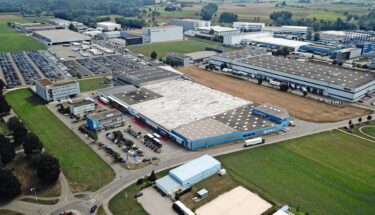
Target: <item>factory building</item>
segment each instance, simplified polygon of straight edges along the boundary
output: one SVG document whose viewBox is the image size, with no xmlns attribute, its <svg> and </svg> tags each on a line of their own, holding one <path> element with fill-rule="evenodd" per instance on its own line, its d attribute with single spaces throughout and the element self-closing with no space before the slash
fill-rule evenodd
<svg viewBox="0 0 375 215">
<path fill-rule="evenodd" d="M 221 168 L 221 163 L 214 158 L 208 155 L 204 155 L 180 166 L 169 171 L 168 175 L 156 180 L 155 184 L 158 189 L 165 194 L 173 198 L 177 192 L 181 192 L 189 188 L 193 185 L 213 175 L 218 172 Z"/>
<path fill-rule="evenodd" d="M 194 19 L 170 19 L 169 23 L 170 25 L 174 25 L 183 27 L 183 32 L 190 30 L 196 30 L 201 27 L 210 27 L 211 25 L 211 21 L 200 20 Z"/>
<path fill-rule="evenodd" d="M 54 19 L 49 19 L 48 22 L 54 25 L 58 25 L 57 26 L 68 28 L 71 23 L 71 21 L 63 19 L 57 18 L 52 18 Z"/>
<path fill-rule="evenodd" d="M 267 31 L 272 32 L 274 37 L 284 38 L 289 39 L 295 39 L 297 40 L 302 39 L 306 39 L 306 38 L 308 31 L 310 31 L 309 27 L 303 26 L 284 26 L 278 27 L 268 26 L 263 28 L 263 31 Z"/>
<path fill-rule="evenodd" d="M 263 31 L 261 30 L 265 27 L 265 23 L 261 23 L 245 22 L 233 22 L 233 28 L 235 28 L 241 30 L 243 32 L 250 32 Z"/>
<path fill-rule="evenodd" d="M 36 31 L 37 31 L 56 30 L 56 26 L 45 23 L 15 23 L 13 24 L 16 29 L 26 34 L 30 34 Z"/>
<path fill-rule="evenodd" d="M 117 31 L 121 30 L 121 25 L 119 24 L 114 23 L 110 22 L 98 22 L 97 24 L 97 28 L 101 28 L 105 31 Z"/>
<path fill-rule="evenodd" d="M 301 48 L 299 47 L 305 46 L 312 43 L 308 42 L 300 41 L 281 38 L 276 38 L 271 36 L 267 37 L 258 37 L 255 36 L 248 38 L 245 40 L 247 44 L 257 45 L 258 46 L 268 48 L 276 49 L 285 47 L 293 50 L 297 51 Z"/>
<path fill-rule="evenodd" d="M 143 30 L 143 43 L 155 43 L 159 42 L 178 41 L 183 40 L 183 29 L 181 26 L 169 25 L 170 26 L 152 27 L 145 27 L 141 30 Z"/>
<path fill-rule="evenodd" d="M 96 108 L 95 103 L 94 101 L 88 100 L 83 100 L 79 101 L 75 101 L 71 103 L 70 102 L 69 108 L 70 114 L 77 116 L 81 115 L 82 116 L 87 114 L 88 113 L 95 111 Z"/>
<path fill-rule="evenodd" d="M 52 30 L 36 31 L 33 34 L 34 38 L 47 45 L 51 45 L 68 43 L 75 42 L 88 41 L 91 39 L 90 37 L 70 30 L 64 29 L 60 29 L 56 30 Z"/>
<path fill-rule="evenodd" d="M 257 136 L 261 136 L 280 131 L 286 126 L 289 119 L 289 116 L 286 110 L 278 107 L 269 105 L 269 110 L 255 111 L 259 105 L 201 85 L 187 80 L 179 79 L 177 80 L 170 80 L 152 84 L 136 89 L 130 89 L 120 93 L 115 93 L 107 97 L 117 108 L 127 112 L 139 119 L 139 121 L 149 126 L 158 133 L 173 140 L 182 146 L 192 150 L 204 148 Z"/>
<path fill-rule="evenodd" d="M 225 35 L 223 38 L 223 44 L 226 45 L 232 46 L 242 44 L 249 44 L 253 38 L 259 38 L 272 37 L 272 33 L 270 32 L 251 32 L 249 33 L 242 33 L 230 35 Z"/>
<path fill-rule="evenodd" d="M 126 45 L 132 45 L 141 44 L 143 43 L 143 39 L 142 35 L 136 34 L 135 34 L 128 32 L 122 31 L 120 35 L 120 37 L 126 41 Z"/>
<path fill-rule="evenodd" d="M 68 81 L 64 82 L 54 83 L 48 79 L 40 79 L 35 82 L 36 90 L 36 94 L 40 96 L 43 100 L 48 101 L 46 102 L 56 101 L 69 98 L 74 97 L 80 94 L 80 90 L 79 83 L 76 81 Z"/>
<path fill-rule="evenodd" d="M 323 42 L 327 43 L 336 44 L 343 43 L 345 39 L 345 35 L 346 35 L 345 31 L 337 31 L 332 30 L 328 31 L 323 31 L 319 32 L 320 37 L 320 41 Z"/>
<path fill-rule="evenodd" d="M 324 44 L 312 43 L 310 44 L 304 45 L 300 47 L 301 48 L 297 51 L 306 52 L 307 52 L 323 56 L 330 56 L 334 53 L 342 49 L 341 47 L 329 45 Z"/>
<path fill-rule="evenodd" d="M 104 32 L 96 36 L 102 39 L 108 40 L 109 39 L 120 38 L 121 34 L 121 32 L 119 31 L 107 31 L 109 32 Z"/>
<path fill-rule="evenodd" d="M 255 49 L 246 49 L 237 51 L 219 54 L 210 58 L 210 62 L 218 67 L 225 62 L 231 69 L 269 80 L 273 80 L 288 83 L 295 88 L 308 92 L 350 102 L 355 102 L 369 93 L 375 91 L 375 78 L 374 74 L 365 71 L 346 68 L 334 66 L 313 61 L 300 61 L 293 59 L 278 57 L 267 54 L 261 54 L 259 50 Z"/>
<path fill-rule="evenodd" d="M 89 129 L 93 131 L 100 131 L 107 130 L 123 126 L 125 124 L 124 120 L 123 115 L 119 110 L 113 109 L 114 110 L 110 110 L 103 112 L 91 114 L 87 116 L 86 123 Z"/>
<path fill-rule="evenodd" d="M 174 63 L 178 66 L 183 66 L 183 67 L 188 65 L 192 63 L 192 61 L 191 57 L 188 56 L 180 53 L 170 52 L 171 53 L 167 53 L 166 60 L 167 64 L 169 62 L 176 62 Z"/>
<path fill-rule="evenodd" d="M 217 36 L 223 36 L 228 35 L 239 34 L 240 32 L 240 30 L 238 29 L 228 27 L 216 26 L 212 26 L 208 27 L 199 27 L 198 29 L 199 33 L 195 35 L 200 36 L 208 35 Z M 210 33 L 213 32 L 213 35 Z"/>
</svg>

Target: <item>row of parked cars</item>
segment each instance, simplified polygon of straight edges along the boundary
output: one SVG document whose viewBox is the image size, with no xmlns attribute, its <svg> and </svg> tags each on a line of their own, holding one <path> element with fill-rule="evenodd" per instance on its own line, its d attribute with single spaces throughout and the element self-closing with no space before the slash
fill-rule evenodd
<svg viewBox="0 0 375 215">
<path fill-rule="evenodd" d="M 61 73 L 57 72 L 55 68 L 54 69 L 47 60 L 43 58 L 41 54 L 37 51 L 28 51 L 27 53 L 30 58 L 34 63 L 41 71 L 46 77 L 56 79 L 56 78 L 60 78 L 62 76 Z"/>
<path fill-rule="evenodd" d="M 27 84 L 32 84 L 37 80 L 41 78 L 37 73 L 33 67 L 31 66 L 29 61 L 27 60 L 25 55 L 21 52 L 12 52 L 11 55 L 14 61 L 17 66 L 23 77 L 23 78 Z"/>
<path fill-rule="evenodd" d="M 0 66 L 4 76 L 7 86 L 11 88 L 14 87 L 21 85 L 21 83 L 17 76 L 15 69 L 13 66 L 5 53 L 0 53 Z"/>
<path fill-rule="evenodd" d="M 95 62 L 88 59 L 77 59 L 77 62 L 87 69 L 91 71 L 93 73 L 97 75 L 101 74 L 102 73 L 106 73 L 107 71 L 103 66 Z"/>
</svg>

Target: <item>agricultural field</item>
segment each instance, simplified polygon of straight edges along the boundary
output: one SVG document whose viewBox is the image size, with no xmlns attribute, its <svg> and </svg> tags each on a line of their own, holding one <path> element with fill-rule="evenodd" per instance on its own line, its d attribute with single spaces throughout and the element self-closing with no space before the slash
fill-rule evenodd
<svg viewBox="0 0 375 215">
<path fill-rule="evenodd" d="M 226 75 L 207 71 L 194 66 L 190 66 L 186 67 L 180 68 L 178 70 L 198 82 L 214 89 L 260 104 L 271 103 L 287 109 L 290 115 L 300 119 L 316 122 L 334 122 L 361 116 L 371 113 L 367 110 L 348 105 L 342 106 L 337 106 L 321 102 L 308 98 L 283 92 L 267 87 L 258 85 L 254 83 L 233 78 Z"/>
<path fill-rule="evenodd" d="M 83 92 L 91 91 L 108 87 L 110 86 L 110 83 L 108 83 L 108 79 L 105 77 L 100 77 L 96 78 L 92 78 L 84 79 L 79 80 L 80 87 L 80 91 Z"/>
<path fill-rule="evenodd" d="M 14 111 L 30 130 L 36 134 L 43 143 L 47 151 L 58 158 L 63 171 L 71 186 L 73 192 L 92 191 L 97 189 L 108 183 L 114 179 L 114 172 L 109 166 L 76 135 L 57 118 L 54 114 L 49 111 L 42 100 L 27 89 L 20 89 L 8 93 L 4 96 Z"/>
<path fill-rule="evenodd" d="M 36 50 L 45 49 L 46 47 L 42 44 L 31 38 L 13 29 L 8 27 L 7 24 L 9 22 L 20 22 L 24 23 L 30 21 L 15 15 L 1 15 L 0 13 L 0 52 L 24 51 L 27 50 Z"/>
<path fill-rule="evenodd" d="M 210 41 L 192 39 L 188 39 L 188 40 L 172 42 L 160 43 L 150 44 L 131 46 L 129 46 L 129 49 L 134 52 L 143 54 L 146 58 L 150 58 L 151 53 L 152 51 L 156 51 L 158 55 L 157 56 L 158 60 L 160 57 L 164 58 L 168 52 L 187 53 L 200 51 L 204 51 L 206 46 L 207 47 L 215 47 L 217 46 L 214 42 Z"/>
<path fill-rule="evenodd" d="M 280 205 L 289 204 L 311 214 L 329 215 L 338 214 L 342 215 L 349 214 L 372 214 L 375 210 L 375 156 L 375 147 L 374 143 L 335 130 L 271 145 L 243 151 L 218 157 L 233 179 L 259 194 L 264 198 L 272 201 Z"/>
</svg>

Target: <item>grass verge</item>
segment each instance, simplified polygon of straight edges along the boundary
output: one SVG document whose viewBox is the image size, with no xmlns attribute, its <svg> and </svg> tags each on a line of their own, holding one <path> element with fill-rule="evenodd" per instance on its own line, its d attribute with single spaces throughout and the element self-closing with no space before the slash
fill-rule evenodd
<svg viewBox="0 0 375 215">
<path fill-rule="evenodd" d="M 35 198 L 21 198 L 23 199 L 19 199 L 22 201 L 32 203 L 40 204 L 49 205 L 53 205 L 57 204 L 59 200 L 57 199 L 49 199 L 51 200 L 40 199 L 36 200 Z"/>
<path fill-rule="evenodd" d="M 24 215 L 24 214 L 17 212 L 5 209 L 0 209 L 0 214 L 3 215 Z"/>
<path fill-rule="evenodd" d="M 108 83 L 109 80 L 105 77 L 97 77 L 99 78 L 95 78 L 83 79 L 79 80 L 80 87 L 80 91 L 83 92 L 91 91 L 108 87 L 110 86 L 110 83 Z"/>
<path fill-rule="evenodd" d="M 62 170 L 67 178 L 74 192 L 80 192 L 84 191 L 95 190 L 112 181 L 114 177 L 114 173 L 112 169 L 76 135 L 67 127 L 52 113 L 47 109 L 42 100 L 27 89 L 21 89 L 9 92 L 5 95 L 6 99 L 20 119 L 25 123 L 28 128 L 38 136 L 43 143 L 47 151 L 55 156 L 59 159 Z"/>
</svg>

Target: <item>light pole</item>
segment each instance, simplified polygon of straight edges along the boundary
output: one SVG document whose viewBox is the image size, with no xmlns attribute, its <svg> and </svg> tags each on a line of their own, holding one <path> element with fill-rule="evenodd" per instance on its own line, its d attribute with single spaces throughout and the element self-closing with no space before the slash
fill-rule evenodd
<svg viewBox="0 0 375 215">
<path fill-rule="evenodd" d="M 36 202 L 38 199 L 37 198 L 36 189 L 33 187 L 31 187 L 30 190 L 32 192 L 34 192 Z"/>
</svg>

